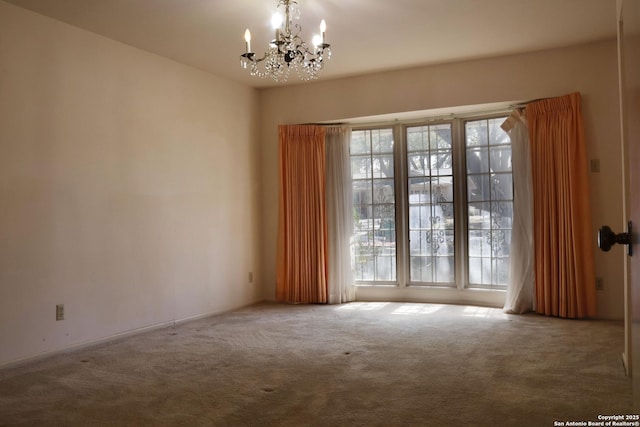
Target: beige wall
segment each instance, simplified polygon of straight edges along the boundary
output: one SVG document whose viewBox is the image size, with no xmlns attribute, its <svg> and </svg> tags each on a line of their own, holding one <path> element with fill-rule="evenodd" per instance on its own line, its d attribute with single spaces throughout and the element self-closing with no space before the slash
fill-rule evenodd
<svg viewBox="0 0 640 427">
<path fill-rule="evenodd" d="M 0 365 L 13 361 L 150 326 L 239 307 L 262 299 L 262 288 L 247 279 L 250 270 L 260 277 L 258 262 L 258 184 L 257 167 L 258 95 L 257 91 L 0 2 Z M 66 320 L 55 322 L 55 305 L 65 304 Z"/>
<path fill-rule="evenodd" d="M 261 111 L 262 207 L 262 268 L 265 280 L 265 298 L 273 299 L 275 284 L 275 255 L 278 195 L 277 182 L 277 125 L 335 120 L 374 115 L 557 96 L 576 91 L 582 92 L 589 158 L 600 158 L 602 172 L 590 175 L 592 192 L 594 249 L 596 231 L 601 224 L 611 224 L 616 227 L 621 223 L 622 207 L 619 116 L 618 104 L 616 44 L 614 40 L 570 48 L 382 73 L 331 81 L 322 81 L 303 85 L 265 89 L 260 92 Z M 596 274 L 604 279 L 604 290 L 598 292 L 600 316 L 606 318 L 622 318 L 623 288 L 622 263 L 622 250 L 618 246 L 606 254 L 596 251 Z"/>
</svg>

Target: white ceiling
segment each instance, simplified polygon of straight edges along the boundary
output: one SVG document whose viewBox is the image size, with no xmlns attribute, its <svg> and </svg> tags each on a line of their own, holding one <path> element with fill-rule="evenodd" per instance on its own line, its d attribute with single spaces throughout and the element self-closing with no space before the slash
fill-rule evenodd
<svg viewBox="0 0 640 427">
<path fill-rule="evenodd" d="M 327 22 L 327 42 L 331 43 L 333 54 L 319 78 L 328 79 L 379 71 L 552 48 L 612 38 L 616 35 L 615 0 L 298 0 L 301 11 L 302 36 L 310 40 L 323 17 Z M 247 70 L 240 69 L 239 56 L 244 50 L 244 32 L 247 27 L 252 30 L 252 48 L 260 56 L 273 34 L 270 24 L 271 13 L 275 10 L 276 0 L 4 0 L 8 2 L 110 38 L 255 87 L 273 86 L 273 82 L 249 76 Z M 293 74 L 288 84 L 300 83 Z"/>
</svg>

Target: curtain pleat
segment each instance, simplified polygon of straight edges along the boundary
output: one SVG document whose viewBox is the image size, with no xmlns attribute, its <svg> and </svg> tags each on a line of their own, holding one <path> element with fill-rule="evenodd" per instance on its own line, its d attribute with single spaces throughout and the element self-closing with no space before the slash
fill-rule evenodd
<svg viewBox="0 0 640 427">
<path fill-rule="evenodd" d="M 325 129 L 319 126 L 299 125 L 286 126 L 282 124 L 279 128 L 280 174 L 279 225 L 278 230 L 277 259 L 276 298 L 280 301 L 292 303 L 327 303 L 327 234 L 325 180 Z"/>
<path fill-rule="evenodd" d="M 571 318 L 595 317 L 596 313 L 595 279 L 587 160 L 579 92 L 564 96 L 530 103 L 525 110 L 528 124 L 532 163 L 532 177 L 533 181 L 536 300 L 536 311 L 546 315 Z"/>
</svg>

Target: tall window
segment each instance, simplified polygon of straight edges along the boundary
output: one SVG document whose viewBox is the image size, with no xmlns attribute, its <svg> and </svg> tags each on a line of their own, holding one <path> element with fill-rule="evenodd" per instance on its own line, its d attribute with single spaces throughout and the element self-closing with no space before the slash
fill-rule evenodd
<svg viewBox="0 0 640 427">
<path fill-rule="evenodd" d="M 450 123 L 442 125 L 409 127 L 406 129 L 407 143 L 408 175 L 409 231 L 410 263 L 410 281 L 416 283 L 455 283 L 454 244 L 454 210 L 452 136 Z"/>
<path fill-rule="evenodd" d="M 354 208 L 354 231 L 353 258 L 357 284 L 375 285 L 426 286 L 505 289 L 508 279 L 513 197 L 511 171 L 511 149 L 509 137 L 500 127 L 505 117 L 466 120 L 458 119 L 433 124 L 399 125 L 382 128 L 355 129 L 352 134 L 351 150 L 352 184 Z"/>
<path fill-rule="evenodd" d="M 511 167 L 511 148 L 509 136 L 499 127 L 505 118 L 485 120 L 469 121 L 465 124 L 467 191 L 469 286 L 476 287 L 506 287 L 509 276 L 509 256 L 513 211 L 513 189 Z"/>
<path fill-rule="evenodd" d="M 396 240 L 395 217 L 394 145 L 393 129 L 376 129 L 370 130 L 353 131 L 351 143 L 351 163 L 354 215 L 354 247 L 355 277 L 357 281 L 392 282 L 396 281 Z"/>
</svg>

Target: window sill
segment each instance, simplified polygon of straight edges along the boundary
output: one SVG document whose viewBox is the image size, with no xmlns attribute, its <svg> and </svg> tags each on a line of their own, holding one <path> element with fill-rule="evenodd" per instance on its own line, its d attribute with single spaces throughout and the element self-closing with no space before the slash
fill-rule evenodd
<svg viewBox="0 0 640 427">
<path fill-rule="evenodd" d="M 504 306 L 506 291 L 497 289 L 484 289 L 480 288 L 466 289 L 462 289 L 433 286 L 416 286 L 406 287 L 371 285 L 356 285 L 356 300 L 361 301 L 384 301 L 407 302 L 437 303 L 452 304 L 464 304 L 488 306 L 493 307 L 500 307 Z"/>
</svg>

